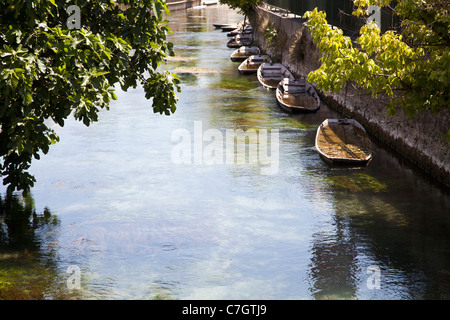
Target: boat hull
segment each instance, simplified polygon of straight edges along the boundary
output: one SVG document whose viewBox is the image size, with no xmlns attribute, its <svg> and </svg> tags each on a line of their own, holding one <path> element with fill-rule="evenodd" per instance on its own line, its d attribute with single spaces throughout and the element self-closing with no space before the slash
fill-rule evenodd
<svg viewBox="0 0 450 320">
<path fill-rule="evenodd" d="M 212 25 L 217 29 L 220 29 L 227 26 L 230 26 L 230 24 L 216 23 Z"/>
<path fill-rule="evenodd" d="M 289 78 L 294 79 L 294 78 L 290 71 L 280 63 L 264 63 L 259 66 L 257 73 L 258 80 L 263 87 L 269 90 L 275 90 L 280 82 L 284 78 Z"/>
<path fill-rule="evenodd" d="M 256 74 L 260 65 L 270 59 L 267 55 L 253 55 L 249 57 L 239 65 L 238 69 L 241 74 L 248 75 Z"/>
<path fill-rule="evenodd" d="M 235 25 L 228 25 L 230 26 L 225 26 L 221 27 L 223 33 L 224 32 L 230 32 L 235 30 L 239 28 L 239 26 Z"/>
<path fill-rule="evenodd" d="M 240 34 L 251 34 L 252 32 L 252 27 L 249 25 L 248 25 L 244 27 L 241 26 L 235 29 L 228 32 L 227 35 L 228 37 L 232 37 L 237 35 Z"/>
<path fill-rule="evenodd" d="M 292 113 L 313 113 L 318 111 L 320 107 L 320 99 L 317 92 L 311 84 L 307 82 L 304 82 L 304 90 L 300 91 L 288 90 L 292 87 L 294 87 L 294 83 L 301 82 L 297 80 L 292 81 L 292 79 L 285 78 L 281 80 L 276 89 L 276 95 L 277 101 L 280 107 L 286 111 Z M 287 79 L 291 82 L 288 86 L 286 82 Z"/>
<path fill-rule="evenodd" d="M 366 166 L 372 159 L 371 144 L 370 139 L 362 125 L 355 120 L 351 119 L 326 119 L 317 129 L 315 144 L 317 150 L 324 161 L 331 165 L 348 166 Z"/>
<path fill-rule="evenodd" d="M 240 62 L 244 61 L 249 57 L 252 55 L 256 55 L 260 54 L 260 50 L 258 47 L 254 46 L 242 46 L 234 51 L 231 55 L 230 58 L 233 62 Z"/>
<path fill-rule="evenodd" d="M 253 40 L 252 39 L 248 39 L 238 40 L 232 39 L 227 43 L 227 47 L 230 48 L 239 48 L 243 46 L 250 46 L 253 42 Z"/>
<path fill-rule="evenodd" d="M 248 69 L 240 68 L 239 71 L 242 75 L 252 75 L 256 74 L 257 70 L 256 68 L 254 69 Z"/>
</svg>

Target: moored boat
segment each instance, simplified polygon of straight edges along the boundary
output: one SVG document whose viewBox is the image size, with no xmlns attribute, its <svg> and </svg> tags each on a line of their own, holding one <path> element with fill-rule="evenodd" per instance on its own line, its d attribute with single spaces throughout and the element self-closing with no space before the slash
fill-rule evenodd
<svg viewBox="0 0 450 320">
<path fill-rule="evenodd" d="M 260 53 L 260 49 L 256 46 L 242 46 L 234 51 L 231 55 L 230 58 L 233 62 L 241 62 L 248 58 L 249 56 L 254 55 L 259 55 Z"/>
<path fill-rule="evenodd" d="M 223 33 L 224 32 L 230 32 L 239 28 L 239 25 L 237 24 L 235 24 L 233 25 L 222 26 L 221 28 Z"/>
<path fill-rule="evenodd" d="M 316 112 L 320 107 L 320 98 L 314 87 L 304 79 L 283 78 L 279 83 L 276 89 L 276 96 L 278 104 L 285 110 L 292 113 L 307 112 Z"/>
<path fill-rule="evenodd" d="M 257 71 L 257 77 L 259 81 L 265 88 L 273 90 L 276 89 L 281 80 L 285 78 L 289 78 L 294 80 L 294 77 L 290 71 L 283 65 L 279 63 L 262 63 L 259 67 Z"/>
<path fill-rule="evenodd" d="M 315 144 L 317 150 L 322 158 L 327 162 L 331 164 L 360 165 L 366 165 L 372 159 L 371 142 L 369 137 L 363 126 L 354 119 L 326 119 L 317 129 Z"/>
<path fill-rule="evenodd" d="M 241 74 L 249 75 L 250 74 L 256 74 L 259 67 L 262 63 L 270 61 L 270 60 L 269 56 L 265 55 L 251 55 L 244 61 L 239 65 L 238 69 Z"/>
<path fill-rule="evenodd" d="M 238 48 L 242 46 L 249 46 L 253 43 L 253 39 L 252 34 L 238 34 L 229 40 L 227 44 L 227 47 L 232 48 Z"/>
<path fill-rule="evenodd" d="M 227 35 L 229 37 L 236 36 L 234 35 L 241 34 L 251 34 L 253 29 L 251 25 L 248 25 L 244 26 L 239 26 L 235 29 L 228 32 Z"/>
</svg>

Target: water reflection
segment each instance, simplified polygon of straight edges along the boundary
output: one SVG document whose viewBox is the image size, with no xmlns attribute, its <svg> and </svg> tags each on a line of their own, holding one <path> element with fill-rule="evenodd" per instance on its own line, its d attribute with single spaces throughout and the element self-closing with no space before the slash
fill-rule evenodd
<svg viewBox="0 0 450 320">
<path fill-rule="evenodd" d="M 323 192 L 331 192 L 334 212 L 331 220 L 325 219 L 320 231 L 314 235 L 312 250 L 313 254 L 311 271 L 312 291 L 316 298 L 325 299 L 331 298 L 388 299 L 449 299 L 450 236 L 449 238 L 450 222 L 449 210 L 450 206 L 449 190 L 425 179 L 422 174 L 403 159 L 374 141 L 376 147 L 374 161 L 365 169 L 352 171 L 329 168 L 327 176 L 314 180 L 314 185 Z M 370 275 L 363 275 L 372 264 L 381 268 L 381 290 L 369 290 L 365 281 Z M 329 261 L 339 261 L 336 263 L 326 263 Z"/>
<path fill-rule="evenodd" d="M 69 296 L 61 278 L 58 277 L 57 252 L 54 250 L 58 243 L 59 219 L 46 208 L 41 213 L 37 213 L 34 205 L 34 201 L 31 195 L 24 196 L 8 195 L 0 197 L 0 299 L 42 299 L 55 298 L 64 299 Z"/>
<path fill-rule="evenodd" d="M 346 221 L 339 216 L 335 216 L 331 226 L 314 234 L 312 240 L 312 246 L 311 251 L 312 257 L 311 262 L 310 277 L 313 281 L 310 289 L 315 299 L 353 299 L 357 298 L 358 277 L 357 275 L 358 269 L 357 260 L 358 252 L 356 247 L 357 245 L 347 233 Z"/>
<path fill-rule="evenodd" d="M 167 60 L 164 69 L 213 70 L 218 72 L 181 73 L 182 89 L 176 114 L 170 117 L 154 116 L 141 88 L 117 93 L 119 100 L 113 103 L 109 112 L 100 112 L 100 121 L 88 128 L 75 121 L 67 121 L 64 128 L 55 127 L 62 140 L 31 167 L 38 180 L 33 191 L 35 205 L 21 203 L 28 213 L 21 223 L 7 221 L 3 214 L 0 226 L 1 256 L 0 295 L 7 282 L 9 293 L 30 291 L 26 297 L 45 298 L 122 299 L 384 299 L 449 298 L 450 250 L 450 198 L 448 192 L 374 140 L 374 158 L 367 167 L 355 170 L 329 167 L 313 147 L 317 127 L 324 119 L 339 117 L 337 112 L 323 103 L 318 113 L 292 116 L 279 109 L 273 92 L 263 89 L 255 77 L 241 76 L 229 57 L 233 50 L 226 47 L 227 37 L 211 25 L 218 21 L 233 23 L 243 20 L 242 16 L 218 6 L 205 9 L 175 12 L 169 17 L 176 57 Z M 262 175 L 258 164 L 175 164 L 171 159 L 174 143 L 171 139 L 174 130 L 185 129 L 193 135 L 195 122 L 201 122 L 203 130 L 216 129 L 224 135 L 227 129 L 279 130 L 279 171 L 273 175 Z M 79 266 L 82 276 L 81 291 L 66 292 L 67 268 L 71 265 Z M 381 288 L 372 290 L 367 286 L 368 266 L 379 265 L 381 272 Z M 45 218 L 44 209 L 47 205 L 51 210 L 50 219 Z M 53 215 L 57 216 L 57 224 L 53 224 Z"/>
</svg>

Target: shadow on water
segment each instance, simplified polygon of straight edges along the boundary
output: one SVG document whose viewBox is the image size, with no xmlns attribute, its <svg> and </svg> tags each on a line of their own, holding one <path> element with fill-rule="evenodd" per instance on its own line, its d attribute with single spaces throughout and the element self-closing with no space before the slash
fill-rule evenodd
<svg viewBox="0 0 450 320">
<path fill-rule="evenodd" d="M 85 131 L 67 123 L 60 144 L 34 168 L 41 176 L 34 190 L 35 204 L 32 197 L 0 196 L 0 299 L 75 299 L 80 298 L 225 299 L 241 298 L 296 299 L 450 299 L 450 195 L 383 146 L 375 143 L 374 158 L 367 167 L 356 170 L 328 167 L 314 148 L 316 129 L 323 119 L 341 117 L 339 113 L 323 104 L 317 113 L 292 115 L 280 109 L 273 92 L 265 91 L 254 77 L 241 76 L 229 58 L 232 51 L 226 48 L 227 35 L 213 29 L 212 22 L 225 19 L 228 11 L 211 8 L 205 21 L 203 10 L 174 13 L 170 18 L 176 55 L 166 63 L 169 70 L 181 69 L 182 89 L 177 113 L 169 119 L 146 121 L 147 113 L 138 90 L 121 94 L 120 100 L 97 125 Z M 201 122 L 203 132 L 215 128 L 225 135 L 227 129 L 279 129 L 279 171 L 274 175 L 261 175 L 259 166 L 234 164 L 226 165 L 179 165 L 170 161 L 172 147 L 170 138 L 174 130 L 185 129 L 195 137 L 195 121 Z M 67 290 L 67 265 L 81 265 L 83 272 L 82 292 L 73 294 Z M 377 265 L 381 270 L 381 289 L 370 290 L 366 284 L 368 266 Z M 59 214 L 60 220 L 47 208 L 39 212 L 36 207 L 46 204 Z M 243 18 L 233 13 L 228 22 L 236 22 Z"/>
<path fill-rule="evenodd" d="M 35 299 L 66 299 L 74 297 L 67 290 L 65 280 L 59 277 L 56 265 L 57 256 L 52 248 L 58 241 L 59 220 L 48 208 L 44 208 L 43 212 L 36 212 L 32 195 L 21 196 L 17 195 L 5 195 L 0 197 L 0 300 Z"/>
</svg>

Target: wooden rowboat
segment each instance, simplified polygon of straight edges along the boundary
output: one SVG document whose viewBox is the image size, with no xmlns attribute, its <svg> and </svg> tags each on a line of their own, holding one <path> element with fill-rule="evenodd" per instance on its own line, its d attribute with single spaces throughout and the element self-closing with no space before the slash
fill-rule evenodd
<svg viewBox="0 0 450 320">
<path fill-rule="evenodd" d="M 294 80 L 294 76 L 291 73 L 286 67 L 279 63 L 262 63 L 258 69 L 257 73 L 257 77 L 259 81 L 264 87 L 268 89 L 275 90 L 282 79 L 287 78 Z"/>
<path fill-rule="evenodd" d="M 249 75 L 250 74 L 256 74 L 259 67 L 262 63 L 270 61 L 270 60 L 269 56 L 265 55 L 253 55 L 249 57 L 239 65 L 238 69 L 241 74 Z"/>
<path fill-rule="evenodd" d="M 292 113 L 309 112 L 316 112 L 320 107 L 320 98 L 314 87 L 304 79 L 299 79 L 283 78 L 278 85 L 276 89 L 276 96 L 278 104 L 285 110 Z"/>
<path fill-rule="evenodd" d="M 238 48 L 242 46 L 250 46 L 253 42 L 252 34 L 238 34 L 229 40 L 227 44 L 227 47 L 232 48 Z"/>
<path fill-rule="evenodd" d="M 355 120 L 351 119 L 326 119 L 317 129 L 315 144 L 316 148 L 323 159 L 327 162 L 331 164 L 362 165 L 367 165 L 372 158 L 371 145 L 370 139 L 362 125 Z"/>
<path fill-rule="evenodd" d="M 251 25 L 246 25 L 245 27 L 241 26 L 239 26 L 235 29 L 228 32 L 227 35 L 228 37 L 232 37 L 237 35 L 238 34 L 251 34 L 253 29 Z M 224 30 L 223 28 L 222 30 Z"/>
<path fill-rule="evenodd" d="M 235 62 L 241 62 L 247 59 L 249 56 L 254 55 L 259 55 L 260 53 L 260 49 L 256 46 L 243 46 L 237 49 L 231 54 L 230 59 Z"/>
<path fill-rule="evenodd" d="M 236 25 L 232 25 L 222 26 L 221 28 L 223 33 L 224 32 L 230 32 L 235 30 L 239 28 L 239 25 L 235 24 Z"/>
<path fill-rule="evenodd" d="M 216 23 L 212 25 L 217 29 L 221 29 L 223 27 L 229 26 L 232 24 L 230 24 Z"/>
</svg>

